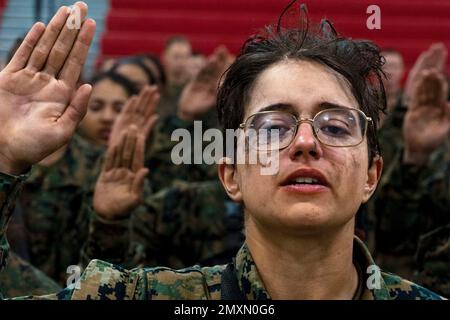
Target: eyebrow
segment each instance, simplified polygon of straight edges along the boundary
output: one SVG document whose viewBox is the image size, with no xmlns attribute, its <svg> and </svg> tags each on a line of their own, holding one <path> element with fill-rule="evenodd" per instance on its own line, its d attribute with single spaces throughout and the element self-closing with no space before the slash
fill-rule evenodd
<svg viewBox="0 0 450 320">
<path fill-rule="evenodd" d="M 298 115 L 298 111 L 296 109 L 292 104 L 286 103 L 275 103 L 277 104 L 272 104 L 262 108 L 256 112 L 271 111 L 283 111 L 290 112 L 290 113 Z M 326 101 L 319 104 L 314 107 L 313 110 L 316 113 L 323 110 L 334 108 L 354 108 L 352 107 L 351 107 L 335 103 Z"/>
</svg>

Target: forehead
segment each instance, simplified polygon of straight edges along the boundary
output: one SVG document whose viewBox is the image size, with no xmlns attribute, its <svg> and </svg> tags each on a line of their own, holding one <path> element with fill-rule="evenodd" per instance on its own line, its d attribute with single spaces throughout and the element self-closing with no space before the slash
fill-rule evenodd
<svg viewBox="0 0 450 320">
<path fill-rule="evenodd" d="M 256 112 L 263 108 L 273 104 L 289 104 L 300 114 L 308 114 L 312 115 L 320 105 L 327 102 L 348 107 L 359 108 L 356 100 L 351 92 L 349 83 L 341 76 L 332 70 L 318 63 L 314 62 L 299 60 L 285 60 L 271 66 L 262 72 L 257 78 L 250 92 L 250 100 L 245 112 L 247 116 Z"/>
<path fill-rule="evenodd" d="M 91 97 L 99 98 L 110 101 L 110 100 L 123 99 L 127 99 L 128 97 L 127 91 L 120 85 L 113 81 L 109 79 L 104 79 L 94 84 L 92 92 Z"/>
</svg>

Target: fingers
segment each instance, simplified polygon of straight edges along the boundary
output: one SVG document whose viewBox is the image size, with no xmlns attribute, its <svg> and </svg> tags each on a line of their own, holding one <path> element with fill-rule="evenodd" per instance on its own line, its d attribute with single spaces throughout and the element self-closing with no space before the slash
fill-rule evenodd
<svg viewBox="0 0 450 320">
<path fill-rule="evenodd" d="M 159 105 L 160 98 L 160 94 L 158 88 L 155 86 L 152 87 L 148 102 L 144 110 L 143 109 L 143 113 L 146 119 L 150 117 L 155 114 L 158 103 Z"/>
<path fill-rule="evenodd" d="M 53 76 L 57 75 L 60 71 L 74 44 L 76 38 L 83 22 L 87 14 L 87 5 L 82 2 L 77 2 L 70 11 L 70 16 L 66 20 L 61 28 L 59 28 L 60 32 L 53 46 L 52 46 L 43 71 Z"/>
<path fill-rule="evenodd" d="M 147 121 L 143 129 L 143 133 L 144 137 L 148 137 L 151 131 L 158 120 L 159 119 L 159 115 L 158 115 L 154 114 L 156 115 L 151 116 Z"/>
<path fill-rule="evenodd" d="M 133 160 L 135 153 L 136 149 L 137 135 L 137 129 L 135 126 L 131 126 L 127 131 L 124 145 L 122 146 L 121 161 L 121 167 L 129 169 L 132 169 Z"/>
<path fill-rule="evenodd" d="M 96 25 L 95 20 L 89 19 L 84 22 L 73 46 L 70 51 L 69 55 L 65 61 L 59 58 L 55 60 L 52 65 L 56 70 L 54 74 L 59 74 L 59 79 L 67 83 L 69 86 L 74 87 L 78 80 L 87 57 L 89 49 L 95 33 Z M 62 69 L 59 73 L 60 67 L 62 64 Z"/>
<path fill-rule="evenodd" d="M 106 153 L 105 160 L 103 168 L 103 171 L 106 172 L 114 168 L 114 165 L 117 152 L 117 147 L 111 147 L 110 149 L 109 147 Z"/>
<path fill-rule="evenodd" d="M 144 167 L 145 147 L 145 144 L 146 140 L 144 135 L 138 135 L 136 143 L 133 157 L 132 170 L 133 172 L 137 172 L 142 168 Z"/>
<path fill-rule="evenodd" d="M 418 77 L 418 83 L 414 93 L 413 98 L 412 108 L 423 107 L 442 107 L 442 112 L 445 113 L 445 108 L 447 97 L 448 89 L 448 85 L 444 75 L 434 68 L 430 70 L 425 70 L 420 73 Z"/>
<path fill-rule="evenodd" d="M 145 110 L 148 104 L 150 98 L 151 90 L 152 90 L 151 87 L 145 87 L 145 88 L 141 90 L 140 94 L 139 94 L 137 103 L 136 110 L 137 113 L 144 114 L 144 110 Z"/>
<path fill-rule="evenodd" d="M 142 192 L 144 188 L 145 178 L 149 172 L 150 171 L 146 168 L 141 168 L 137 173 L 132 185 L 132 192 L 136 194 L 142 194 Z"/>
<path fill-rule="evenodd" d="M 158 104 L 159 100 L 159 92 L 158 87 L 153 85 L 154 86 L 147 86 L 143 89 L 139 95 L 137 104 L 136 108 L 136 112 L 147 117 L 148 117 L 155 112 L 157 104 Z"/>
<path fill-rule="evenodd" d="M 130 98 L 129 98 L 121 113 L 124 114 L 133 114 L 135 110 L 138 99 L 138 97 L 134 95 Z"/>
<path fill-rule="evenodd" d="M 84 84 L 76 91 L 69 105 L 61 116 L 58 120 L 63 128 L 71 132 L 75 131 L 78 124 L 84 117 L 87 111 L 87 107 L 90 95 L 92 91 L 92 87 L 88 84 Z"/>
<path fill-rule="evenodd" d="M 7 71 L 14 72 L 24 68 L 32 53 L 36 45 L 46 29 L 44 23 L 39 22 L 34 24 L 28 33 L 25 37 L 23 41 L 5 69 Z"/>
<path fill-rule="evenodd" d="M 68 12 L 68 7 L 64 6 L 59 9 L 55 15 L 51 20 L 46 28 L 44 33 L 37 44 L 32 53 L 27 65 L 27 68 L 35 72 L 41 70 L 44 65 L 51 50 L 55 43 L 55 42 L 69 15 Z"/>
</svg>

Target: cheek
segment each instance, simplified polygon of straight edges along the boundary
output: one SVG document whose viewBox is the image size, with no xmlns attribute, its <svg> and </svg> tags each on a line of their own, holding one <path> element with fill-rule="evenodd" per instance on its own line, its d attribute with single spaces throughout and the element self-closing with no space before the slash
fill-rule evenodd
<svg viewBox="0 0 450 320">
<path fill-rule="evenodd" d="M 275 179 L 273 175 L 261 175 L 261 167 L 256 165 L 240 165 L 240 175 L 238 175 L 238 181 L 240 189 L 242 193 L 243 201 L 248 204 L 253 203 L 261 203 L 267 200 L 271 200 L 270 194 L 274 194 L 271 187 L 276 183 L 274 180 Z"/>
</svg>

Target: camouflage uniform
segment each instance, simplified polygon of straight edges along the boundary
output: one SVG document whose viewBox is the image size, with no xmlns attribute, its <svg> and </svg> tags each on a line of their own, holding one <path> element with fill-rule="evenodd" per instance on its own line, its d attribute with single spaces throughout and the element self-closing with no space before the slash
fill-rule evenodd
<svg viewBox="0 0 450 320">
<path fill-rule="evenodd" d="M 400 152 L 396 161 L 388 170 L 382 182 L 381 189 L 375 203 L 375 207 L 377 219 L 376 250 L 380 264 L 389 269 L 405 277 L 409 276 L 417 282 L 428 286 L 435 291 L 445 295 L 450 295 L 450 227 L 450 216 L 449 212 L 450 202 L 450 138 L 446 143 L 432 154 L 427 165 L 423 167 L 402 164 Z"/>
<path fill-rule="evenodd" d="M 62 289 L 58 284 L 48 277 L 42 272 L 34 267 L 30 264 L 22 259 L 12 252 L 10 252 L 6 267 L 0 274 L 0 296 L 12 298 L 13 297 L 29 295 L 42 295 L 47 294 L 50 292 L 57 292 Z"/>
<path fill-rule="evenodd" d="M 35 298 L 40 299 L 136 299 L 144 300 L 153 299 L 218 299 L 238 296 L 243 299 L 269 299 L 270 297 L 262 282 L 247 246 L 244 244 L 235 257 L 233 263 L 211 267 L 202 267 L 196 266 L 180 270 L 175 270 L 163 267 L 134 269 L 130 271 L 99 260 L 93 260 L 82 275 L 78 286 L 67 288 L 59 293 Z M 381 271 L 379 285 L 371 288 L 365 285 L 370 278 L 363 272 L 375 263 L 361 240 L 355 237 L 354 244 L 354 263 L 359 271 L 359 287 L 354 299 L 441 299 L 441 297 L 428 290 L 392 274 Z M 13 209 L 15 200 L 19 192 L 22 178 L 5 175 L 0 173 L 0 231 L 2 258 L 8 251 L 5 235 L 8 219 Z M 229 282 L 233 283 L 231 291 Z"/>
<path fill-rule="evenodd" d="M 163 190 L 152 196 L 145 198 L 144 205 L 134 212 L 129 219 L 118 221 L 107 221 L 93 214 L 90 229 L 89 239 L 83 251 L 83 264 L 94 258 L 101 259 L 130 268 L 138 266 L 155 266 L 162 265 L 174 268 L 182 268 L 196 264 L 208 265 L 229 262 L 243 242 L 243 219 L 241 207 L 229 200 L 220 183 L 215 181 L 196 183 L 177 182 L 173 188 Z"/>
<path fill-rule="evenodd" d="M 208 300 L 231 299 L 254 300 L 266 300 L 271 298 L 264 286 L 248 247 L 244 244 L 237 254 L 233 262 L 227 265 L 219 265 L 212 267 L 202 267 L 196 266 L 180 270 L 175 270 L 163 267 L 127 270 L 99 260 L 94 260 L 90 263 L 80 279 L 79 288 L 66 289 L 56 295 L 49 295 L 39 299 L 64 299 L 77 300 L 96 299 L 119 300 L 125 299 L 144 300 L 166 300 L 171 299 Z M 444 298 L 424 288 L 390 273 L 380 271 L 379 278 L 379 285 L 370 287 L 366 285 L 369 279 L 369 274 L 364 273 L 368 267 L 375 264 L 363 243 L 355 236 L 354 245 L 354 263 L 359 271 L 359 285 L 354 297 L 355 300 L 439 300 Z"/>
<path fill-rule="evenodd" d="M 82 244 L 86 241 L 88 230 L 89 217 L 87 216 L 85 188 L 92 188 L 96 174 L 91 169 L 94 163 L 105 148 L 94 148 L 83 139 L 76 135 L 71 142 L 63 157 L 56 163 L 50 167 L 34 166 L 31 175 L 24 186 L 20 201 L 25 232 L 21 234 L 11 233 L 7 236 L 15 239 L 14 243 L 21 242 L 18 238 L 24 237 L 29 249 L 30 263 L 61 284 L 65 284 L 67 267 L 78 263 Z"/>
</svg>

